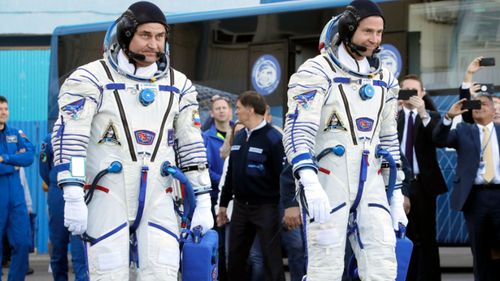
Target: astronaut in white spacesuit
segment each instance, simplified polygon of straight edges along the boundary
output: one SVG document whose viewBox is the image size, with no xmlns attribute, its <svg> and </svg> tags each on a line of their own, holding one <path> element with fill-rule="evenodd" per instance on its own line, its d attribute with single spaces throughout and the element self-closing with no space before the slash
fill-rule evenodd
<svg viewBox="0 0 500 281">
<path fill-rule="evenodd" d="M 164 13 L 155 5 L 148 2 L 136 2 L 109 29 L 105 39 L 105 58 L 77 68 L 61 87 L 59 95 L 59 117 L 54 127 L 52 140 L 55 167 L 58 171 L 58 185 L 63 188 L 65 203 L 65 224 L 73 234 L 82 234 L 87 241 L 88 266 L 91 280 L 129 280 L 129 264 L 135 266 L 138 280 L 177 280 L 179 261 L 179 227 L 172 198 L 173 179 L 162 172 L 162 164 L 167 161 L 180 167 L 190 181 L 196 194 L 196 207 L 192 220 L 192 227 L 201 225 L 204 233 L 214 225 L 210 209 L 210 181 L 207 168 L 206 153 L 201 135 L 196 89 L 186 76 L 170 67 L 167 40 L 168 29 Z M 87 207 L 84 200 L 84 189 L 91 193 Z"/>
<path fill-rule="evenodd" d="M 389 173 L 388 163 L 380 157 L 380 149 L 387 150 L 398 164 L 400 159 L 396 124 L 398 81 L 390 72 L 382 68 L 375 55 L 381 42 L 385 19 L 379 7 L 369 0 L 355 0 L 347 7 L 346 11 L 331 20 L 324 28 L 320 42 L 321 54 L 306 61 L 290 79 L 288 94 L 288 107 L 283 140 L 288 159 L 293 165 L 294 174 L 300 181 L 299 187 L 305 196 L 301 206 L 308 211 L 309 220 L 307 225 L 308 259 L 307 280 L 341 280 L 344 264 L 345 239 L 349 238 L 358 263 L 359 275 L 362 280 L 395 280 L 397 267 L 395 252 L 395 232 L 401 224 L 406 226 L 407 220 L 403 208 L 403 198 L 400 188 L 404 174 L 398 169 L 392 197 L 388 200 L 385 187 Z"/>
</svg>

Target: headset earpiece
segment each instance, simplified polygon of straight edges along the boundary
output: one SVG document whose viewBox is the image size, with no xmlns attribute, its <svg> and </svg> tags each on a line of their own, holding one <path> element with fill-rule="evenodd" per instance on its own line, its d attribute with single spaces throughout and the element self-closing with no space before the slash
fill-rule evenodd
<svg viewBox="0 0 500 281">
<path fill-rule="evenodd" d="M 127 9 L 117 21 L 117 39 L 120 45 L 123 50 L 127 50 L 130 42 L 136 30 L 138 24 L 132 11 L 128 10 Z"/>
<path fill-rule="evenodd" d="M 351 6 L 348 6 L 344 12 L 342 14 L 339 20 L 339 36 L 342 41 L 349 40 L 349 42 L 358 26 L 359 18 L 360 18 L 355 8 Z"/>
</svg>

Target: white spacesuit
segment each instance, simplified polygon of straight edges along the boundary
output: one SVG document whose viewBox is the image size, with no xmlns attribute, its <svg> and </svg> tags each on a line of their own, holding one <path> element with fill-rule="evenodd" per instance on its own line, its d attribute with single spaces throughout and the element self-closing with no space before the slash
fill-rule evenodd
<svg viewBox="0 0 500 281">
<path fill-rule="evenodd" d="M 299 178 L 306 200 L 301 203 L 307 206 L 309 217 L 315 221 L 307 225 L 308 261 L 307 280 L 341 280 L 343 270 L 346 236 L 350 239 L 359 267 L 359 275 L 362 280 L 394 280 L 396 276 L 395 237 L 394 229 L 398 229 L 398 224 L 406 225 L 407 221 L 403 208 L 403 197 L 400 190 L 403 173 L 399 170 L 394 193 L 389 204 L 385 189 L 388 172 L 382 159 L 377 154 L 377 149 L 383 148 L 390 152 L 396 162 L 400 161 L 396 122 L 398 82 L 389 71 L 381 68 L 375 57 L 356 61 L 348 52 L 346 45 L 351 42 L 349 36 L 344 42 L 336 31 L 338 23 L 346 13 L 333 19 L 325 26 L 320 43 L 321 54 L 306 61 L 290 79 L 288 94 L 288 111 L 285 125 L 284 144 L 288 159 L 293 165 L 294 174 Z M 363 18 L 375 15 L 381 17 L 381 12 L 376 5 L 368 1 L 358 1 L 351 2 L 352 12 L 357 13 L 353 20 L 357 25 Z M 364 9 L 366 2 L 373 4 L 369 10 Z"/>
<path fill-rule="evenodd" d="M 59 169 L 58 184 L 64 191 L 65 205 L 65 224 L 75 235 L 86 232 L 89 273 L 92 280 L 129 280 L 129 263 L 134 264 L 137 270 L 138 280 L 177 280 L 179 261 L 179 225 L 174 208 L 172 190 L 173 180 L 170 176 L 161 176 L 161 165 L 166 161 L 179 165 L 190 181 L 197 195 L 197 205 L 192 222 L 193 227 L 200 224 L 205 231 L 212 227 L 213 221 L 210 209 L 210 181 L 207 168 L 206 153 L 200 131 L 200 122 L 198 114 L 197 91 L 185 75 L 169 67 L 167 54 L 158 54 L 158 63 L 136 69 L 129 58 L 139 55 L 127 53 L 122 42 L 116 39 L 123 27 L 122 17 L 108 30 L 104 59 L 92 62 L 76 69 L 61 87 L 59 98 L 60 115 L 54 127 L 53 140 L 55 169 Z M 132 34 L 141 23 L 158 22 L 166 26 L 165 17 L 159 8 L 149 2 L 138 2 L 129 8 L 127 17 L 135 17 L 124 27 L 132 29 Z M 107 174 L 100 179 L 88 207 L 88 225 L 82 187 L 88 188 L 100 172 L 107 169 L 114 160 L 120 162 L 122 169 Z"/>
</svg>

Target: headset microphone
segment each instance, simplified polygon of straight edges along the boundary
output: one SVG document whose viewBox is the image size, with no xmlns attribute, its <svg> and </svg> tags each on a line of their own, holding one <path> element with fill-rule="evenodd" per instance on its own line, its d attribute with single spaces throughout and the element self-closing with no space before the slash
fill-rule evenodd
<svg viewBox="0 0 500 281">
<path fill-rule="evenodd" d="M 346 42 L 348 46 L 352 51 L 361 56 L 362 56 L 361 52 L 366 52 L 367 50 L 367 48 L 363 46 L 355 44 L 352 42 Z M 380 46 L 378 46 L 373 52 L 371 55 L 372 56 L 380 52 L 381 50 Z"/>
<path fill-rule="evenodd" d="M 360 53 L 362 52 L 366 52 L 367 50 L 367 48 L 363 46 L 358 45 L 353 43 L 349 41 L 350 42 L 345 42 L 348 47 L 355 53 L 360 56 L 364 56 Z"/>
<path fill-rule="evenodd" d="M 140 54 L 133 52 L 129 50 L 127 51 L 127 55 L 132 64 L 133 62 L 132 60 L 143 62 L 141 61 L 145 61 L 146 57 L 145 55 Z"/>
<path fill-rule="evenodd" d="M 128 56 L 130 60 L 143 61 L 146 59 L 146 56 L 141 54 L 136 53 L 129 50 L 127 52 L 127 56 Z M 157 59 L 158 58 L 162 58 L 161 57 L 166 54 L 163 52 L 156 52 Z"/>
</svg>

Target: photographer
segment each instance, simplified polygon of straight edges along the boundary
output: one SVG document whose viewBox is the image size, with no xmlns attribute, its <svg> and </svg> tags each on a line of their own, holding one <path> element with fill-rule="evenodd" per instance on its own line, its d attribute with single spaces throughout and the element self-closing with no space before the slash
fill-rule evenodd
<svg viewBox="0 0 500 281">
<path fill-rule="evenodd" d="M 463 212 L 470 240 L 474 262 L 474 270 L 475 280 L 497 280 L 500 275 L 500 259 L 497 254 L 500 250 L 498 243 L 500 239 L 500 212 L 500 161 L 499 157 L 500 135 L 500 124 L 492 123 L 495 113 L 493 102 L 491 95 L 480 94 L 473 99 L 480 101 L 482 107 L 471 111 L 475 122 L 471 124 L 463 122 L 458 124 L 455 129 L 451 129 L 452 118 L 466 112 L 462 107 L 466 99 L 461 99 L 453 104 L 433 132 L 433 140 L 438 147 L 448 147 L 456 149 L 457 157 L 457 165 L 455 173 L 454 184 L 450 198 L 450 206 L 453 210 Z"/>
<path fill-rule="evenodd" d="M 494 66 L 494 59 L 492 64 L 488 64 L 483 56 L 475 58 L 469 65 L 465 73 L 464 79 L 460 88 L 460 93 L 459 100 L 464 98 L 468 100 L 474 99 L 478 93 L 486 93 L 493 94 L 492 89 L 490 89 L 484 84 L 472 82 L 472 78 L 475 73 L 479 70 L 487 66 Z M 470 110 L 462 114 L 462 118 L 464 122 L 470 123 L 474 123 L 471 110 Z M 490 59 L 487 61 L 490 62 Z"/>
<path fill-rule="evenodd" d="M 432 133 L 441 117 L 426 94 L 422 81 L 417 75 L 410 74 L 401 79 L 399 97 L 402 107 L 397 117 L 398 131 L 398 138 L 404 155 L 408 161 L 408 166 L 413 176 L 409 180 L 409 202 L 411 202 L 411 209 L 408 215 L 408 221 L 407 236 L 415 243 L 406 280 L 411 281 L 415 280 L 440 281 L 441 277 L 439 253 L 436 237 L 436 204 L 437 196 L 447 191 L 446 184 L 438 164 L 436 148 L 432 140 Z M 414 94 L 405 98 L 404 92 Z"/>
</svg>

